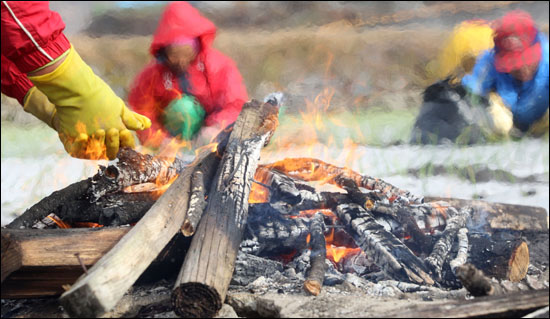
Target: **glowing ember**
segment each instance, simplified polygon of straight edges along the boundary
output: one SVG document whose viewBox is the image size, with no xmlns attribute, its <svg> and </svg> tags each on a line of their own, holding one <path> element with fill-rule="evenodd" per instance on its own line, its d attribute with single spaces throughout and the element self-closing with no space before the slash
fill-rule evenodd
<svg viewBox="0 0 550 319">
<path fill-rule="evenodd" d="M 59 228 L 66 229 L 71 228 L 71 226 L 67 224 L 60 219 L 56 216 L 54 216 L 48 215 L 47 218 L 51 219 Z"/>
<path fill-rule="evenodd" d="M 74 224 L 73 222 L 73 227 L 76 228 L 98 228 L 103 227 L 105 226 L 97 223 L 89 222 L 75 222 Z"/>
</svg>

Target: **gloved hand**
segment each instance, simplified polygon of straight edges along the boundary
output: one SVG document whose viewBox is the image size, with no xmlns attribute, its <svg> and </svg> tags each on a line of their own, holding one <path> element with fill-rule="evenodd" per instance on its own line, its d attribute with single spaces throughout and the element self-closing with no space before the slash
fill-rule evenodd
<svg viewBox="0 0 550 319">
<path fill-rule="evenodd" d="M 115 159 L 118 152 L 119 146 L 135 147 L 134 138 L 129 130 L 141 130 L 149 128 L 152 122 L 146 117 L 129 110 L 122 101 L 103 80 L 98 77 L 92 70 L 80 57 L 72 46 L 66 58 L 54 71 L 43 75 L 29 76 L 30 81 L 48 97 L 49 101 L 56 106 L 55 127 L 66 151 L 73 157 L 88 159 Z"/>
<path fill-rule="evenodd" d="M 513 126 L 513 116 L 511 111 L 505 104 L 500 96 L 495 92 L 490 92 L 489 95 L 489 104 L 488 113 L 490 114 L 492 121 L 492 131 L 498 135 L 503 136 L 508 136 Z"/>
<path fill-rule="evenodd" d="M 45 95 L 39 90 L 34 86 L 27 92 L 27 94 L 25 97 L 23 106 L 25 111 L 33 115 L 42 121 L 55 130 L 54 122 L 54 118 L 56 113 L 55 105 L 51 103 Z"/>
<path fill-rule="evenodd" d="M 186 95 L 178 99 L 174 100 L 165 108 L 163 115 L 163 123 L 167 131 L 174 136 L 180 135 L 184 140 L 189 140 L 198 132 L 202 125 L 205 117 L 205 112 L 202 106 L 198 103 L 194 97 Z"/>
</svg>

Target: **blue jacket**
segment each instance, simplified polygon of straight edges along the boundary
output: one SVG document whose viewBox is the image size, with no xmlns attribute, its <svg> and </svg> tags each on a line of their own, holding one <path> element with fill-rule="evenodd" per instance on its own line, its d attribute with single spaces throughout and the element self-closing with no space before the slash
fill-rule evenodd
<svg viewBox="0 0 550 319">
<path fill-rule="evenodd" d="M 462 80 L 462 85 L 473 93 L 482 96 L 487 96 L 489 92 L 496 91 L 511 110 L 515 126 L 524 131 L 532 124 L 544 115 L 549 106 L 549 41 L 543 33 L 538 32 L 536 41 L 541 43 L 542 55 L 539 66 L 533 79 L 527 82 L 522 83 L 512 77 L 510 74 L 497 72 L 494 66 L 494 50 L 489 50 L 481 54 L 478 58 L 471 74 L 464 76 Z"/>
</svg>

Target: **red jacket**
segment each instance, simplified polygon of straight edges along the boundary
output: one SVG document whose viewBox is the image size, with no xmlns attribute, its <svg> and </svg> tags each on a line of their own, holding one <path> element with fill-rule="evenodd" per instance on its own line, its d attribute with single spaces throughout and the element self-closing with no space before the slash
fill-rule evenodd
<svg viewBox="0 0 550 319">
<path fill-rule="evenodd" d="M 205 125 L 222 127 L 235 121 L 248 97 L 242 78 L 234 62 L 229 58 L 211 47 L 215 37 L 216 28 L 214 24 L 203 16 L 189 4 L 184 2 L 173 2 L 168 5 L 162 16 L 150 47 L 150 52 L 154 57 L 158 50 L 170 44 L 178 37 L 184 36 L 191 38 L 198 37 L 200 42 L 200 51 L 195 59 L 187 69 L 189 76 L 190 92 L 200 103 L 204 107 L 206 114 Z M 147 65 L 135 79 L 128 97 L 129 104 L 135 111 L 149 117 L 153 123 L 150 129 L 136 132 L 142 143 L 161 132 L 163 137 L 169 135 L 163 128 L 160 117 L 165 107 L 173 100 L 180 97 L 182 91 L 179 86 L 178 79 L 166 66 L 154 60 Z"/>
<path fill-rule="evenodd" d="M 26 78 L 25 74 L 38 68 L 52 61 L 70 48 L 70 43 L 63 33 L 65 25 L 59 14 L 49 9 L 49 3 L 41 1 L 2 1 L 1 6 L 1 54 L 2 58 L 1 75 L 2 93 L 17 99 L 22 104 L 26 93 L 32 87 L 32 83 Z"/>
</svg>

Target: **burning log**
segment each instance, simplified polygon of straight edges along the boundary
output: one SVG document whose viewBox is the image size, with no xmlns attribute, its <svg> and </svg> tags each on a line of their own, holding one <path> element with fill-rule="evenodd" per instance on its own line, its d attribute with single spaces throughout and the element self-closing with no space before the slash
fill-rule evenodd
<svg viewBox="0 0 550 319">
<path fill-rule="evenodd" d="M 326 258 L 326 248 L 324 232 L 324 216 L 320 213 L 316 213 L 312 219 L 310 237 L 311 256 L 310 257 L 311 265 L 305 282 L 304 283 L 304 289 L 311 294 L 317 296 L 321 291 L 326 268 L 325 260 Z"/>
<path fill-rule="evenodd" d="M 101 198 L 105 194 L 122 190 L 126 187 L 138 184 L 154 182 L 156 181 L 160 184 L 164 184 L 178 176 L 189 163 L 184 162 L 176 158 L 170 160 L 145 154 L 141 154 L 129 148 L 121 148 L 117 156 L 119 161 L 117 165 L 112 165 L 106 168 L 103 173 L 95 176 L 92 180 L 91 194 L 92 200 Z"/>
<path fill-rule="evenodd" d="M 121 148 L 117 155 L 118 163 L 107 167 L 100 167 L 100 171 L 92 177 L 70 185 L 64 189 L 54 192 L 50 195 L 31 207 L 5 227 L 12 229 L 30 228 L 35 221 L 42 219 L 51 213 L 55 213 L 63 220 L 67 222 L 97 221 L 104 219 L 103 224 L 116 226 L 137 221 L 154 202 L 153 198 L 146 194 L 136 195 L 128 195 L 119 192 L 126 188 L 144 183 L 155 182 L 165 183 L 173 179 L 188 163 L 176 158 L 172 161 L 162 158 L 158 158 L 138 153 L 128 148 Z M 133 207 L 132 202 L 138 207 Z"/>
<path fill-rule="evenodd" d="M 71 316 L 96 317 L 112 309 L 124 294 L 157 256 L 176 233 L 180 230 L 187 212 L 191 187 L 191 177 L 196 168 L 208 157 L 218 156 L 216 152 L 207 147 L 200 150 L 193 163 L 185 167 L 174 182 L 132 229 L 105 255 L 88 271 L 87 275 L 82 277 L 66 292 L 60 297 L 60 301 L 64 308 Z M 227 141 L 229 134 L 225 129 L 218 136 L 218 151 L 222 153 Z"/>
<path fill-rule="evenodd" d="M 278 207 L 281 213 L 287 215 L 298 215 L 300 211 L 336 207 L 337 204 L 344 202 L 349 202 L 347 195 L 342 193 L 322 192 L 316 192 L 315 188 L 297 179 L 276 170 L 270 170 L 264 167 L 259 167 L 256 173 L 258 176 L 262 176 L 265 182 L 264 186 L 269 188 L 269 202 Z"/>
<path fill-rule="evenodd" d="M 51 213 L 56 211 L 61 206 L 68 201 L 72 201 L 77 199 L 90 190 L 92 178 L 88 178 L 88 179 L 72 184 L 65 188 L 54 192 L 49 196 L 43 199 L 28 209 L 21 215 L 14 219 L 10 224 L 6 225 L 6 228 L 13 229 L 19 229 L 30 228 L 37 220 L 41 220 Z"/>
<path fill-rule="evenodd" d="M 267 165 L 260 166 L 271 169 L 275 169 L 284 172 L 290 176 L 299 178 L 308 181 L 327 181 L 342 188 L 344 187 L 338 184 L 338 178 L 344 176 L 354 181 L 358 187 L 362 187 L 370 190 L 374 190 L 378 191 L 392 201 L 398 199 L 407 203 L 423 203 L 423 198 L 414 196 L 406 190 L 402 190 L 380 179 L 360 174 L 349 169 L 335 166 L 313 158 L 294 158 L 287 159 Z"/>
<path fill-rule="evenodd" d="M 209 194 L 208 205 L 196 232 L 175 285 L 172 297 L 172 302 L 176 314 L 187 317 L 211 317 L 221 308 L 234 270 L 234 264 L 242 238 L 247 217 L 249 196 L 252 180 L 258 164 L 260 150 L 268 142 L 278 123 L 278 107 L 268 103 L 261 104 L 257 101 L 253 100 L 244 105 L 235 125 Z"/>
<path fill-rule="evenodd" d="M 307 243 L 306 239 L 310 232 L 311 222 L 309 218 L 287 218 L 278 210 L 268 203 L 254 204 L 249 206 L 249 213 L 244 238 L 241 244 L 241 249 L 245 252 L 256 255 L 263 256 L 275 256 L 289 253 L 296 250 L 300 251 L 306 247 Z"/>
<path fill-rule="evenodd" d="M 340 219 L 347 227 L 349 232 L 353 237 L 358 246 L 373 258 L 378 266 L 389 275 L 396 279 L 409 282 L 433 285 L 434 282 L 427 273 L 428 271 L 423 262 L 419 259 L 400 241 L 392 234 L 384 229 L 381 225 L 377 223 L 373 216 L 357 204 L 342 204 L 337 207 L 337 214 Z"/>
<path fill-rule="evenodd" d="M 426 258 L 426 262 L 430 267 L 435 275 L 440 281 L 441 277 L 441 271 L 445 260 L 452 247 L 454 240 L 459 229 L 465 227 L 467 220 L 470 216 L 472 211 L 472 207 L 466 206 L 461 209 L 447 220 L 447 224 L 445 229 L 441 236 L 436 243 L 432 252 L 429 257 Z M 456 211 L 453 207 L 452 211 Z"/>
</svg>

